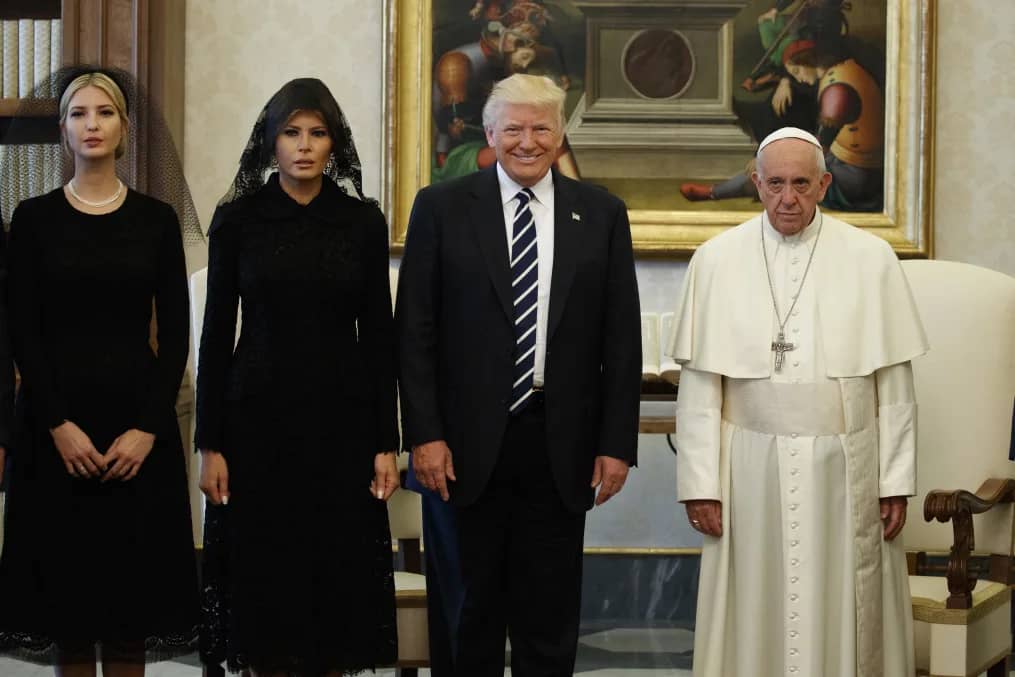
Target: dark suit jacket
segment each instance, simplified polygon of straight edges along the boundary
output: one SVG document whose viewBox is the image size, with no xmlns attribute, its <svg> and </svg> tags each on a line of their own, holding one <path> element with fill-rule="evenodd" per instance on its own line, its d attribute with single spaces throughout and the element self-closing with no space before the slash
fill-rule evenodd
<svg viewBox="0 0 1015 677">
<path fill-rule="evenodd" d="M 451 450 L 457 479 L 451 490 L 453 500 L 462 507 L 475 501 L 483 491 L 496 463 L 509 416 L 508 409 L 514 376 L 514 323 L 506 229 L 496 166 L 462 178 L 424 188 L 415 198 L 400 272 L 396 312 L 398 330 L 403 427 L 406 447 L 443 438 Z M 567 507 L 576 513 L 590 508 L 594 494 L 590 486 L 595 456 L 606 455 L 636 463 L 641 371 L 640 313 L 629 223 L 624 202 L 602 190 L 554 173 L 554 256 L 549 304 L 545 369 L 546 434 L 551 466 L 558 491 Z"/>
</svg>

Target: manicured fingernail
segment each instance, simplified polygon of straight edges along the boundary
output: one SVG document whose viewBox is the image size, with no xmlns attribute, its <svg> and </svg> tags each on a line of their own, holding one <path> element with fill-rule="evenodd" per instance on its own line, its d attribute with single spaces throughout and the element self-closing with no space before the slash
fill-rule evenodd
<svg viewBox="0 0 1015 677">
<path fill-rule="evenodd" d="M 377 491 L 377 497 L 378 499 L 382 499 L 383 497 L 383 491 L 379 491 L 381 490 Z"/>
<path fill-rule="evenodd" d="M 223 496 L 221 501 L 222 505 L 227 505 L 229 500 L 229 497 L 226 495 L 227 496 Z"/>
</svg>

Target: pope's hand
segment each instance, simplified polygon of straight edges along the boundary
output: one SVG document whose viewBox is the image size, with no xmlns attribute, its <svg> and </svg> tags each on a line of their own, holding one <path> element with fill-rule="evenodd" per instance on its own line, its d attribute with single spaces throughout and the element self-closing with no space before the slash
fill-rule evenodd
<svg viewBox="0 0 1015 677">
<path fill-rule="evenodd" d="M 893 540 L 901 531 L 906 521 L 908 499 L 904 496 L 880 498 L 880 516 L 884 526 L 884 538 L 887 542 Z"/>
<path fill-rule="evenodd" d="M 692 527 L 704 534 L 716 537 L 720 537 L 723 531 L 722 524 L 722 506 L 720 501 L 714 500 L 690 500 L 685 502 L 685 509 Z"/>
</svg>

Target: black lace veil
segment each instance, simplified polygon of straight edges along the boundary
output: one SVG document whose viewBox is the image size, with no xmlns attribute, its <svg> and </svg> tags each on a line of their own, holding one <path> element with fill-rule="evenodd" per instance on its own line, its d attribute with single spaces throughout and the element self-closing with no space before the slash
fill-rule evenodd
<svg viewBox="0 0 1015 677">
<path fill-rule="evenodd" d="M 322 116 L 333 143 L 332 152 L 324 172 L 344 193 L 363 201 L 375 203 L 363 195 L 361 165 L 349 125 L 336 100 L 326 85 L 317 78 L 298 78 L 288 82 L 271 97 L 258 116 L 240 160 L 240 167 L 229 189 L 218 204 L 223 205 L 255 192 L 264 185 L 267 173 L 278 166 L 274 154 L 275 138 L 296 111 L 314 111 Z"/>
<path fill-rule="evenodd" d="M 73 174 L 73 159 L 62 147 L 58 123 L 58 102 L 67 86 L 76 78 L 89 72 L 100 72 L 111 78 L 121 89 L 127 102 L 128 132 L 126 151 L 117 161 L 117 175 L 132 188 L 170 204 L 178 214 L 184 246 L 203 244 L 205 240 L 176 146 L 160 108 L 134 75 L 118 68 L 76 65 L 61 68 L 35 85 L 32 96 L 22 99 L 14 114 L 1 131 L 3 144 L 0 148 L 0 210 L 8 224 L 18 202 L 54 189 L 67 182 Z"/>
</svg>

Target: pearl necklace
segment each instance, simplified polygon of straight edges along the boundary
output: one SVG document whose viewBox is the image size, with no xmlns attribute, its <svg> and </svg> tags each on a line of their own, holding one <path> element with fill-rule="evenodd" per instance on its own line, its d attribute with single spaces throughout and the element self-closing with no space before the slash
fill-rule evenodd
<svg viewBox="0 0 1015 677">
<path fill-rule="evenodd" d="M 99 208 L 107 206 L 113 203 L 119 199 L 125 185 L 117 178 L 118 187 L 115 193 L 108 199 L 96 201 L 90 201 L 83 198 L 78 194 L 74 187 L 74 181 L 72 178 L 67 185 L 70 193 L 76 200 L 85 205 L 95 208 Z"/>
</svg>

